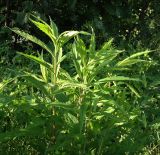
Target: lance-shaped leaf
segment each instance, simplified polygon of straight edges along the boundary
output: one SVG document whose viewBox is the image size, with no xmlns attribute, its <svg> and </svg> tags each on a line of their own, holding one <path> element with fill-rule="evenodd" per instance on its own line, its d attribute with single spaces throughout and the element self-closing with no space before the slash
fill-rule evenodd
<svg viewBox="0 0 160 155">
<path fill-rule="evenodd" d="M 16 52 L 26 57 L 27 58 L 28 58 L 36 62 L 41 65 L 45 66 L 46 68 L 52 72 L 53 72 L 53 68 L 52 65 L 45 61 L 39 57 L 38 57 L 31 55 L 25 54 L 20 52 Z"/>
<path fill-rule="evenodd" d="M 109 77 L 101 79 L 94 84 L 96 84 L 105 83 L 111 81 L 142 81 L 140 79 L 127 77 L 121 76 L 111 76 L 113 77 Z"/>
<path fill-rule="evenodd" d="M 92 32 L 90 40 L 89 50 L 92 57 L 94 56 L 96 47 L 95 38 L 95 34 L 92 28 Z"/>
<path fill-rule="evenodd" d="M 121 66 L 128 66 L 138 63 L 143 62 L 147 62 L 149 61 L 138 59 L 129 59 L 127 60 L 126 60 L 122 62 L 119 62 L 115 65 L 120 67 Z"/>
<path fill-rule="evenodd" d="M 56 25 L 50 17 L 50 25 L 52 32 L 53 35 L 57 38 L 58 38 L 58 29 Z"/>
<path fill-rule="evenodd" d="M 66 88 L 80 88 L 87 89 L 87 86 L 85 84 L 77 82 L 78 81 L 72 80 L 58 80 L 58 82 L 57 82 L 59 85 L 61 89 Z"/>
<path fill-rule="evenodd" d="M 75 112 L 76 109 L 74 108 L 72 104 L 65 103 L 65 104 L 58 101 L 54 101 L 54 102 L 49 103 L 49 105 L 53 105 L 52 106 L 61 108 L 73 111 Z"/>
<path fill-rule="evenodd" d="M 85 44 L 82 39 L 80 39 L 77 35 L 76 39 L 75 44 L 76 42 L 75 46 L 76 45 L 75 47 L 77 51 L 77 53 L 80 59 L 82 64 L 84 65 L 82 66 L 86 66 L 87 62 L 87 52 Z"/>
<path fill-rule="evenodd" d="M 61 46 L 62 46 L 66 43 L 71 39 L 77 35 L 79 34 L 90 35 L 89 33 L 82 31 L 66 31 L 61 34 L 60 35 L 58 38 L 58 42 L 60 45 Z"/>
<path fill-rule="evenodd" d="M 79 34 L 79 31 L 66 31 L 60 35 L 58 39 L 58 43 L 62 46 L 72 38 L 78 34 Z"/>
<path fill-rule="evenodd" d="M 45 21 L 40 18 L 36 17 L 35 15 L 31 14 L 32 18 L 33 17 L 38 21 L 40 22 L 36 22 L 35 20 L 30 19 L 36 26 L 45 33 L 50 37 L 51 34 L 51 38 L 52 37 L 56 40 L 58 37 L 58 29 L 56 25 L 51 18 L 52 17 L 49 17 L 50 21 L 50 25 L 48 25 Z M 41 25 L 42 25 L 42 29 L 41 29 Z M 43 28 L 44 26 L 45 28 L 44 30 Z"/>
<path fill-rule="evenodd" d="M 106 50 L 110 48 L 112 44 L 113 40 L 113 38 L 110 39 L 110 40 L 104 43 L 101 49 Z"/>
<path fill-rule="evenodd" d="M 50 40 L 53 40 L 55 43 L 56 38 L 52 33 L 51 27 L 46 23 L 43 23 L 35 21 L 31 19 L 30 20 L 31 22 L 43 32 L 48 36 L 52 39 Z"/>
<path fill-rule="evenodd" d="M 53 56 L 53 54 L 51 50 L 45 43 L 38 39 L 36 37 L 29 34 L 25 32 L 20 30 L 17 28 L 12 28 L 11 30 L 17 34 L 33 42 L 37 44 L 47 51 Z"/>
<path fill-rule="evenodd" d="M 72 45 L 72 50 L 74 59 L 73 57 L 73 60 L 74 66 L 76 70 L 76 71 L 78 74 L 81 79 L 82 77 L 82 71 L 80 63 L 80 60 L 77 59 L 79 59 L 78 56 L 78 52 L 77 51 L 75 41 Z"/>
<path fill-rule="evenodd" d="M 137 90 L 132 86 L 128 84 L 127 85 L 128 87 L 136 96 L 140 98 L 141 97 Z"/>
<path fill-rule="evenodd" d="M 152 52 L 147 50 L 143 52 L 139 52 L 132 55 L 123 60 L 118 62 L 116 65 L 117 66 L 123 66 L 129 64 L 127 65 L 132 65 L 136 63 L 143 61 L 139 59 L 140 60 L 136 59 L 133 59 L 142 55 L 144 55 L 149 53 Z"/>
</svg>

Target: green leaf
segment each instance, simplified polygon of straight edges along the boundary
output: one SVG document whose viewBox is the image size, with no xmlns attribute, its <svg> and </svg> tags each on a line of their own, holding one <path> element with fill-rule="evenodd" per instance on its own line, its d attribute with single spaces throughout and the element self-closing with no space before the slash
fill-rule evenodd
<svg viewBox="0 0 160 155">
<path fill-rule="evenodd" d="M 77 36 L 75 43 L 77 44 L 75 44 L 76 46 L 75 45 L 76 51 L 80 58 L 84 66 L 87 62 L 86 63 L 86 59 L 87 53 L 85 44 L 82 39 L 81 39 Z"/>
<path fill-rule="evenodd" d="M 89 33 L 82 31 L 66 31 L 62 33 L 61 33 L 59 37 L 58 38 L 58 42 L 60 45 L 61 46 L 62 46 L 66 43 L 71 39 L 77 35 L 79 34 L 90 35 Z"/>
<path fill-rule="evenodd" d="M 114 112 L 116 110 L 112 107 L 108 107 L 110 108 L 107 108 L 104 112 L 109 114 Z"/>
<path fill-rule="evenodd" d="M 121 126 L 125 124 L 125 122 L 118 122 L 113 125 L 117 126 Z"/>
<path fill-rule="evenodd" d="M 113 41 L 113 38 L 110 39 L 110 40 L 104 43 L 101 49 L 103 50 L 107 50 L 110 49 Z"/>
<path fill-rule="evenodd" d="M 52 102 L 47 105 L 49 106 L 53 105 L 53 106 L 65 109 L 74 111 L 74 113 L 76 109 L 74 108 L 72 104 L 64 103 L 66 104 L 62 103 L 58 102 L 60 101 L 54 101 L 56 102 Z"/>
<path fill-rule="evenodd" d="M 76 44 L 75 41 L 72 45 L 73 59 L 74 66 L 76 70 L 76 71 L 78 74 L 81 79 L 82 77 L 82 72 L 80 62 L 78 59 L 77 61 L 78 57 L 78 53 L 76 48 Z"/>
<path fill-rule="evenodd" d="M 30 20 L 35 26 L 36 24 L 36 28 L 37 27 L 48 36 L 51 38 L 51 41 L 52 39 L 55 43 L 56 37 L 54 35 L 53 33 L 52 35 L 52 31 L 50 26 L 46 23 L 45 24 L 40 22 L 35 21 L 31 19 Z"/>
<path fill-rule="evenodd" d="M 107 50 L 102 49 L 100 50 L 98 50 L 95 56 L 95 61 L 98 63 L 104 63 L 102 62 L 106 63 L 109 63 L 110 62 L 115 58 L 121 53 L 123 52 L 123 51 L 112 49 L 105 51 Z"/>
<path fill-rule="evenodd" d="M 58 38 L 58 29 L 56 25 L 50 17 L 50 25 L 52 32 L 53 35 L 57 38 Z"/>
<path fill-rule="evenodd" d="M 96 47 L 95 38 L 95 34 L 92 28 L 92 34 L 91 35 L 89 49 L 90 53 L 94 55 L 95 53 L 94 54 Z"/>
<path fill-rule="evenodd" d="M 121 61 L 117 63 L 117 66 L 124 66 L 124 64 L 127 65 L 128 63 L 128 65 L 137 63 L 143 61 L 140 59 L 132 59 L 138 57 L 139 57 L 139 56 L 147 54 L 151 52 L 152 51 L 150 51 L 147 50 L 143 52 L 139 52 L 132 55 Z"/>
<path fill-rule="evenodd" d="M 127 77 L 121 76 L 112 76 L 114 77 L 109 77 L 101 79 L 97 82 L 95 83 L 97 84 L 104 83 L 110 81 L 142 81 L 140 79 Z"/>
<path fill-rule="evenodd" d="M 138 97 L 140 98 L 141 97 L 134 87 L 128 84 L 127 83 L 128 88 Z"/>
<path fill-rule="evenodd" d="M 87 89 L 87 86 L 85 84 L 77 82 L 78 81 L 72 80 L 58 80 L 57 83 L 61 86 L 59 87 L 63 89 L 64 88 L 80 88 Z"/>
<path fill-rule="evenodd" d="M 69 126 L 74 126 L 72 125 L 78 124 L 78 119 L 73 115 L 69 113 L 68 113 L 64 115 L 65 117 L 65 119 L 67 123 Z"/>
<path fill-rule="evenodd" d="M 67 71 L 61 68 L 60 69 L 60 73 L 61 79 L 68 80 L 72 81 L 73 79 Z"/>
<path fill-rule="evenodd" d="M 17 28 L 12 28 L 11 30 L 17 34 L 33 42 L 37 44 L 47 51 L 53 56 L 53 54 L 51 50 L 45 43 L 38 39 L 36 37 L 29 34 L 25 32 L 20 30 Z"/>
<path fill-rule="evenodd" d="M 45 67 L 52 72 L 53 72 L 53 68 L 52 65 L 45 61 L 39 57 L 38 57 L 31 55 L 25 54 L 20 52 L 16 52 L 19 54 L 25 56 L 25 57 L 30 59 Z"/>
<path fill-rule="evenodd" d="M 134 58 L 139 56 L 148 54 L 149 53 L 153 51 L 149 51 L 147 50 L 145 51 L 136 53 L 125 59 L 127 59 Z"/>
<path fill-rule="evenodd" d="M 136 59 L 130 59 L 126 60 L 124 62 L 124 60 L 117 63 L 116 66 L 129 66 L 137 63 L 144 62 L 148 62 L 146 60 Z"/>
<path fill-rule="evenodd" d="M 78 34 L 79 34 L 79 31 L 66 31 L 61 34 L 60 35 L 58 39 L 58 43 L 62 46 L 67 42 Z"/>
</svg>

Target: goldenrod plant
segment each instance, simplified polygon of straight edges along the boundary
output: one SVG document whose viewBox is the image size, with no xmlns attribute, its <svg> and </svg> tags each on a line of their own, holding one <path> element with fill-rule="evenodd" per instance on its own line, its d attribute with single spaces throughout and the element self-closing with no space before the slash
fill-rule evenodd
<svg viewBox="0 0 160 155">
<path fill-rule="evenodd" d="M 29 137 L 31 134 L 40 138 L 45 139 L 42 143 L 41 151 L 37 150 L 37 153 L 45 154 L 66 155 L 71 154 L 88 155 L 119 154 L 128 153 L 122 145 L 128 145 L 131 152 L 134 152 L 134 148 L 141 149 L 135 145 L 136 134 L 134 130 L 137 124 L 146 127 L 145 116 L 141 117 L 141 109 L 132 103 L 132 100 L 128 99 L 128 96 L 137 100 L 141 97 L 141 92 L 135 88 L 136 84 L 143 85 L 145 80 L 132 72 L 132 66 L 141 63 L 148 63 L 144 56 L 150 53 L 148 50 L 136 53 L 131 55 L 126 58 L 121 57 L 125 51 L 119 50 L 112 46 L 113 39 L 110 39 L 103 44 L 100 48 L 96 46 L 96 39 L 93 29 L 90 33 L 82 31 L 66 31 L 60 34 L 56 25 L 50 17 L 50 24 L 48 24 L 38 17 L 31 15 L 30 20 L 38 29 L 48 36 L 49 44 L 48 44 L 34 36 L 17 28 L 11 28 L 12 31 L 24 38 L 38 45 L 42 48 L 39 52 L 35 51 L 35 56 L 22 52 L 17 53 L 39 64 L 40 68 L 40 73 L 23 72 L 20 76 L 24 79 L 39 91 L 38 96 L 33 100 L 26 101 L 26 98 L 19 102 L 26 102 L 30 105 L 37 105 L 38 111 L 31 110 L 30 115 L 36 114 L 36 118 L 31 121 L 22 129 L 9 132 L 6 134 L 0 135 L 2 141 L 10 140 L 14 138 Z M 73 67 L 73 73 L 69 72 L 62 67 L 61 64 L 69 54 L 63 51 L 66 43 L 71 44 L 70 49 L 71 63 Z M 0 88 L 4 87 L 5 83 L 1 83 Z M 46 55 L 51 58 L 46 61 Z M 41 112 L 43 115 L 39 114 L 37 111 Z M 118 147 L 118 153 L 115 151 Z M 5 137 L 8 133 L 9 137 Z"/>
</svg>

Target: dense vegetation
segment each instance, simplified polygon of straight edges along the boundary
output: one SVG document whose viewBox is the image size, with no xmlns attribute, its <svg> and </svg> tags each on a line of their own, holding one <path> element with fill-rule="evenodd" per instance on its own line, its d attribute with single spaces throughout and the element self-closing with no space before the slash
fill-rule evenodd
<svg viewBox="0 0 160 155">
<path fill-rule="evenodd" d="M 85 1 L 69 0 L 65 1 L 61 0 L 29 0 L 23 1 L 19 0 L 0 0 L 0 21 L 1 25 L 0 34 L 0 121 L 0 154 L 7 155 L 17 154 L 76 155 L 123 155 L 127 154 L 144 155 L 160 154 L 160 101 L 159 103 L 160 95 L 159 45 L 159 17 L 160 9 L 158 0 L 139 1 L 131 0 L 126 1 L 86 0 Z"/>
</svg>

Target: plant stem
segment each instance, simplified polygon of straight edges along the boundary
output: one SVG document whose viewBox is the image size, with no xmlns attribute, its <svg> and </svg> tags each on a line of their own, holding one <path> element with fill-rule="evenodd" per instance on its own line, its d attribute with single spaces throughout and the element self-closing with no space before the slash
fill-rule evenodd
<svg viewBox="0 0 160 155">
<path fill-rule="evenodd" d="M 53 84 L 55 85 L 57 81 L 56 73 L 57 71 L 57 56 L 58 48 L 56 44 L 55 46 L 55 50 L 53 63 L 54 73 L 54 77 Z"/>
</svg>

